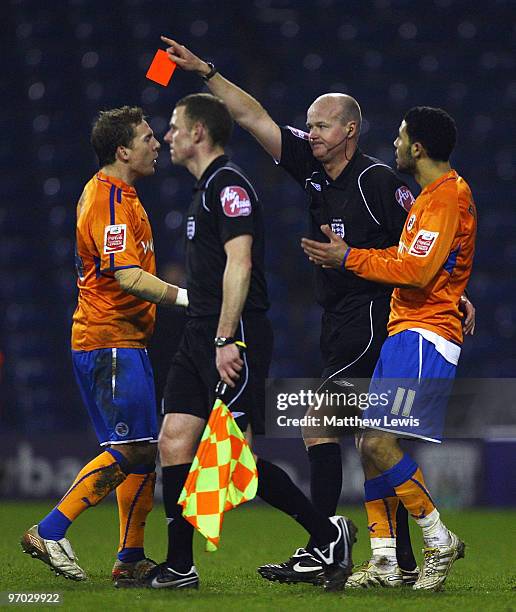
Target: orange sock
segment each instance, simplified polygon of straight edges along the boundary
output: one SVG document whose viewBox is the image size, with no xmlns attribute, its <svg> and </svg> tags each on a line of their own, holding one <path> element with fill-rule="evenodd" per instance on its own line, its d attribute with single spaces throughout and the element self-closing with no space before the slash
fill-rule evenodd
<svg viewBox="0 0 516 612">
<path fill-rule="evenodd" d="M 366 480 L 364 484 L 365 500 L 365 504 L 368 520 L 368 528 L 371 541 L 371 545 L 373 556 L 379 556 L 391 558 L 396 563 L 396 514 L 399 502 L 394 490 L 382 474 L 374 478 Z"/>
<path fill-rule="evenodd" d="M 371 539 L 378 538 L 396 538 L 396 514 L 399 501 L 396 496 L 364 502 L 368 519 L 368 530 Z"/>
<path fill-rule="evenodd" d="M 412 516 L 417 519 L 423 519 L 436 509 L 436 507 L 428 491 L 420 468 L 418 467 L 411 477 L 394 488 L 396 494 Z"/>
<path fill-rule="evenodd" d="M 154 492 L 156 472 L 141 474 L 131 473 L 116 489 L 119 514 L 120 533 L 119 552 L 125 549 L 144 549 L 144 529 L 147 516 L 153 508 Z"/>
<path fill-rule="evenodd" d="M 82 512 L 91 506 L 95 506 L 122 482 L 126 477 L 119 464 L 110 452 L 104 452 L 88 463 L 80 472 L 72 485 L 57 505 L 56 508 L 71 521 L 75 520 Z"/>
</svg>

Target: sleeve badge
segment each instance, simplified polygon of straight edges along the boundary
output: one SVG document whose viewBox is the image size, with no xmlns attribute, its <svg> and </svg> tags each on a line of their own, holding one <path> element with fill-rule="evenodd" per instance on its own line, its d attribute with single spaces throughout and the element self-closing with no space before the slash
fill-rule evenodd
<svg viewBox="0 0 516 612">
<path fill-rule="evenodd" d="M 401 186 L 396 190 L 395 194 L 395 198 L 399 205 L 403 208 L 408 212 L 409 212 L 415 200 L 409 188 L 405 186 Z"/>
<path fill-rule="evenodd" d="M 409 249 L 408 254 L 418 257 L 425 257 L 429 254 L 433 247 L 439 235 L 439 232 L 435 232 L 424 230 L 420 230 L 417 234 L 412 243 Z"/>
<path fill-rule="evenodd" d="M 227 186 L 220 193 L 220 200 L 224 214 L 229 217 L 249 216 L 252 211 L 251 201 L 248 193 L 242 186 Z"/>
<path fill-rule="evenodd" d="M 125 251 L 126 247 L 127 228 L 126 224 L 120 224 L 116 225 L 109 225 L 105 227 L 104 236 L 104 254 L 108 254 Z"/>
</svg>

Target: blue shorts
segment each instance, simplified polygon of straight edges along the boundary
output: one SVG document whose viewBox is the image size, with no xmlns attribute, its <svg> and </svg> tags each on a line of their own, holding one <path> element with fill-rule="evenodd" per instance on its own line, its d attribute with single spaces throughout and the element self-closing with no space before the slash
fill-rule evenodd
<svg viewBox="0 0 516 612">
<path fill-rule="evenodd" d="M 398 434 L 402 437 L 412 437 L 434 442 L 441 442 L 444 429 L 447 404 L 455 376 L 456 366 L 448 361 L 438 352 L 433 344 L 414 331 L 405 330 L 387 338 L 383 345 L 369 388 L 369 407 L 364 411 L 362 418 L 367 420 L 366 427 Z"/>
<path fill-rule="evenodd" d="M 124 348 L 106 348 L 89 351 L 72 351 L 73 367 L 82 398 L 87 408 L 98 439 L 101 446 L 142 441 L 156 442 L 158 433 L 156 404 L 153 374 L 149 358 L 146 349 Z"/>
</svg>

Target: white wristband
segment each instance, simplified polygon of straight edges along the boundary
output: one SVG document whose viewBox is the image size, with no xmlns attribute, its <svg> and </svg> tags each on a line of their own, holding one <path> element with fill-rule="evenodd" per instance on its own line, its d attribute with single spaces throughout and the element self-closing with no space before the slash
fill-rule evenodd
<svg viewBox="0 0 516 612">
<path fill-rule="evenodd" d="M 189 303 L 188 300 L 188 294 L 186 289 L 182 288 L 178 288 L 177 296 L 176 298 L 175 305 L 180 306 L 187 307 Z"/>
</svg>

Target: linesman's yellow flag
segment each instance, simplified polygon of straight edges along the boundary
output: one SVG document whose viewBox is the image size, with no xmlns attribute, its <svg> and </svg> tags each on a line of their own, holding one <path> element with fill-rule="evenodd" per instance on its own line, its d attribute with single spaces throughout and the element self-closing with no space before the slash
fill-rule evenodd
<svg viewBox="0 0 516 612">
<path fill-rule="evenodd" d="M 207 540 L 206 549 L 213 551 L 218 548 L 224 515 L 225 512 L 255 497 L 258 484 L 258 473 L 252 452 L 233 416 L 221 399 L 217 399 L 214 405 L 188 476 L 178 502 L 183 506 L 183 515 Z"/>
</svg>

